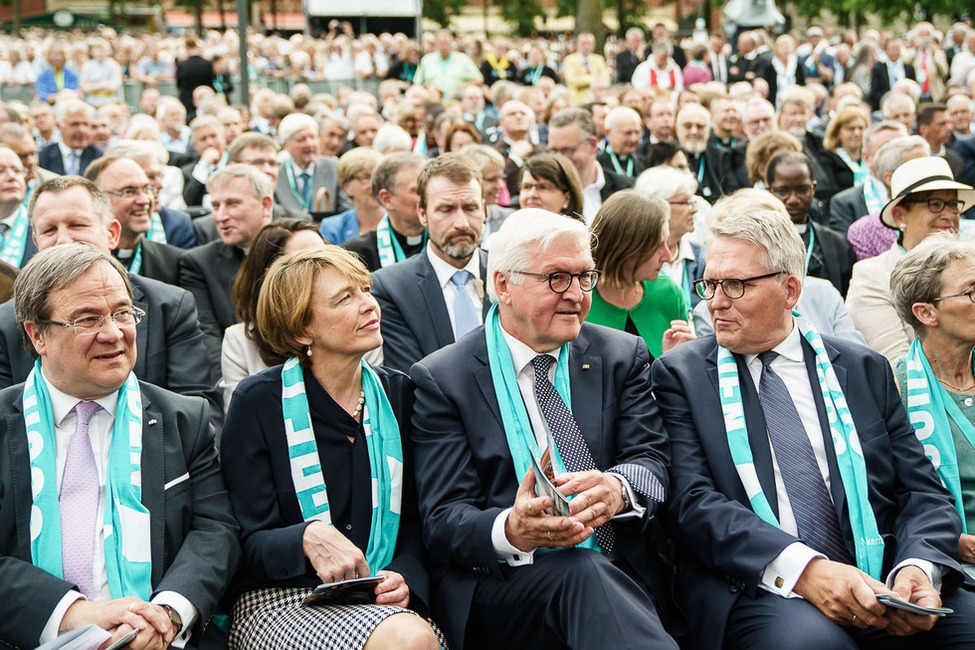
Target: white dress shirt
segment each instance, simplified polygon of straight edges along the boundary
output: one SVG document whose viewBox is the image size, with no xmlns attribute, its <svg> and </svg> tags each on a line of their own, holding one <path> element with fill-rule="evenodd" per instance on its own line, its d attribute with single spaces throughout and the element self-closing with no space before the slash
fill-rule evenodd
<svg viewBox="0 0 975 650">
<path fill-rule="evenodd" d="M 62 158 L 62 162 L 66 175 L 71 174 L 73 170 L 71 168 L 71 160 L 70 156 L 72 152 L 76 153 L 79 170 L 80 173 L 81 169 L 81 157 L 83 149 L 78 149 L 74 150 L 69 147 L 60 139 L 58 143 L 59 150 Z"/>
<path fill-rule="evenodd" d="M 95 522 L 103 522 L 105 514 L 106 478 L 118 397 L 116 392 L 95 401 L 102 407 L 92 415 L 88 428 L 99 482 L 99 496 Z M 82 400 L 59 391 L 48 378 L 47 385 L 51 400 L 56 440 L 56 464 L 57 486 L 60 493 L 69 442 L 75 431 L 77 418 L 74 408 Z M 105 601 L 113 599 L 109 589 L 106 569 L 104 545 L 106 534 L 111 532 L 111 525 L 101 525 L 96 528 L 93 553 L 93 596 L 95 601 Z M 174 647 L 183 647 L 189 638 L 188 632 L 198 615 L 196 608 L 182 595 L 173 591 L 161 591 L 150 601 L 156 605 L 169 605 L 178 613 L 183 623 L 183 633 L 172 642 Z M 77 600 L 85 598 L 79 591 L 71 590 L 64 595 L 50 616 L 39 640 L 43 644 L 57 637 L 62 620 L 69 607 Z M 144 543 L 149 544 L 149 516 L 146 514 L 143 530 L 145 536 Z"/>
<path fill-rule="evenodd" d="M 474 307 L 479 324 L 483 324 L 483 311 L 482 306 L 484 286 L 483 280 L 480 276 L 480 256 L 477 250 L 462 269 L 458 269 L 439 257 L 429 245 L 424 250 L 434 270 L 441 288 L 449 317 L 452 332 L 456 332 L 456 322 L 454 306 L 458 289 L 451 279 L 455 273 L 461 270 L 465 270 L 471 273 L 473 277 L 473 282 L 469 282 L 465 287 L 466 292 Z"/>
<path fill-rule="evenodd" d="M 814 394 L 805 363 L 801 335 L 795 323 L 790 333 L 784 340 L 772 349 L 779 355 L 769 364 L 783 381 L 791 396 L 810 442 L 826 486 L 827 492 L 831 495 L 831 480 L 824 437 Z M 827 557 L 801 542 L 795 542 L 787 547 L 764 568 L 760 583 L 761 588 L 785 597 L 800 597 L 793 590 L 806 567 L 813 559 Z M 769 439 L 776 490 L 779 523 L 783 531 L 798 537 L 796 521 L 772 444 Z M 888 587 L 892 584 L 898 570 L 907 565 L 915 565 L 925 571 L 935 588 L 940 589 L 941 571 L 930 562 L 918 559 L 907 559 L 896 566 L 889 574 Z M 755 353 L 744 357 L 749 374 L 758 393 L 763 365 Z"/>
<path fill-rule="evenodd" d="M 502 327 L 501 332 L 511 354 L 517 382 L 540 454 L 547 448 L 546 423 L 535 394 L 533 359 L 540 354 L 524 343 L 512 336 Z M 500 512 L 494 522 L 492 529 L 492 542 L 497 558 L 513 566 L 532 564 L 534 551 L 525 552 L 512 545 L 505 534 L 505 526 L 511 507 Z M 614 518 L 642 517 L 646 508 L 639 504 L 629 483 L 622 475 L 609 472 L 619 480 L 627 491 L 631 509 L 615 516 Z M 549 368 L 549 381 L 554 383 L 555 375 L 561 351 L 561 346 L 551 351 L 545 352 L 557 360 Z"/>
<path fill-rule="evenodd" d="M 602 201 L 601 192 L 604 187 L 606 182 L 604 173 L 601 165 L 594 161 L 593 164 L 596 170 L 596 178 L 594 183 L 588 185 L 583 188 L 583 215 L 585 222 L 588 226 L 592 226 L 595 217 L 601 207 Z"/>
</svg>

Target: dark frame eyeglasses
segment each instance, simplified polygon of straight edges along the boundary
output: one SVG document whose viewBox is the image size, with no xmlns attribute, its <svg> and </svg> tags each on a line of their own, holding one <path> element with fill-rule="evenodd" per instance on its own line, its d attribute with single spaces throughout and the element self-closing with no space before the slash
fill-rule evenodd
<svg viewBox="0 0 975 650">
<path fill-rule="evenodd" d="M 968 297 L 971 302 L 975 303 L 975 285 L 967 290 L 959 293 L 942 296 L 937 297 L 931 300 L 932 303 L 936 303 L 943 300 L 956 297 L 961 297 L 963 296 Z"/>
<path fill-rule="evenodd" d="M 810 184 L 790 187 L 769 187 L 767 190 L 777 198 L 784 201 L 787 200 L 794 192 L 798 198 L 807 198 L 813 195 L 815 191 L 815 186 Z"/>
<path fill-rule="evenodd" d="M 585 292 L 589 292 L 593 291 L 598 283 L 600 275 L 600 271 L 593 269 L 574 274 L 566 271 L 558 271 L 548 274 L 537 273 L 524 271 L 510 270 L 505 272 L 544 278 L 547 280 L 550 288 L 554 293 L 561 294 L 566 292 L 571 286 L 573 278 L 578 278 L 581 290 Z"/>
<path fill-rule="evenodd" d="M 138 307 L 133 306 L 121 309 L 108 316 L 92 316 L 82 317 L 70 322 L 64 322 L 45 319 L 37 321 L 39 324 L 52 325 L 68 328 L 73 328 L 76 334 L 89 334 L 98 332 L 103 328 L 105 321 L 112 320 L 119 328 L 135 326 L 145 317 L 146 312 Z"/>
<path fill-rule="evenodd" d="M 941 214 L 946 208 L 950 208 L 955 212 L 959 214 L 965 211 L 965 202 L 958 199 L 950 200 L 946 200 L 938 198 L 930 198 L 926 199 L 914 200 L 906 199 L 901 201 L 901 205 L 908 205 L 925 204 L 928 210 L 933 214 Z"/>
<path fill-rule="evenodd" d="M 695 292 L 704 300 L 712 300 L 719 285 L 725 296 L 731 300 L 736 300 L 741 298 L 744 294 L 747 283 L 780 275 L 786 273 L 784 270 L 742 279 L 731 278 L 723 280 L 697 279 L 694 283 Z"/>
</svg>

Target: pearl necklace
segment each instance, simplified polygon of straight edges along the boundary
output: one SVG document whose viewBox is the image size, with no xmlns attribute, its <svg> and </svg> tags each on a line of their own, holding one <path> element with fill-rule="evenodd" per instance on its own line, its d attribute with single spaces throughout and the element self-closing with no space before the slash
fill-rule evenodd
<svg viewBox="0 0 975 650">
<path fill-rule="evenodd" d="M 352 414 L 353 419 L 358 419 L 363 407 L 365 399 L 364 394 L 364 390 L 361 389 L 357 404 L 355 409 Z"/>
</svg>

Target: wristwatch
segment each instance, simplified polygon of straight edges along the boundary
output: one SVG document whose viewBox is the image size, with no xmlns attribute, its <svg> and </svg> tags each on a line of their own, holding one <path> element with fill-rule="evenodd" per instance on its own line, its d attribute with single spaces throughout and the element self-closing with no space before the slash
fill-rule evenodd
<svg viewBox="0 0 975 650">
<path fill-rule="evenodd" d="M 181 617 L 177 611 L 172 607 L 168 605 L 162 605 L 162 607 L 167 613 L 175 631 L 175 636 L 179 636 L 182 631 L 182 622 Z"/>
<path fill-rule="evenodd" d="M 624 513 L 631 509 L 632 505 L 629 497 L 629 493 L 625 484 L 623 481 L 620 481 L 621 491 L 621 495 L 623 502 L 623 509 L 619 512 Z"/>
</svg>

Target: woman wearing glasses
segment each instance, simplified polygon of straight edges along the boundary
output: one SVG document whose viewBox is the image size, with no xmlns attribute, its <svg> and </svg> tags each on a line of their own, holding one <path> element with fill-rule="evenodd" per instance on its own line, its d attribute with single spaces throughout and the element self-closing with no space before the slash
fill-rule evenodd
<svg viewBox="0 0 975 650">
<path fill-rule="evenodd" d="M 898 239 L 888 252 L 855 263 L 846 302 L 847 310 L 870 347 L 884 355 L 893 363 L 907 353 L 914 335 L 910 327 L 899 318 L 891 297 L 890 284 L 891 272 L 898 261 L 931 234 L 941 232 L 958 235 L 960 213 L 975 202 L 975 191 L 971 186 L 955 181 L 947 161 L 937 155 L 908 160 L 895 170 L 891 178 L 891 199 L 880 213 L 881 221 L 888 227 L 898 231 Z"/>
<path fill-rule="evenodd" d="M 959 545 L 959 554 L 967 572 L 975 577 L 975 372 L 973 368 L 973 348 L 975 344 L 975 243 L 935 233 L 898 260 L 891 275 L 892 301 L 902 320 L 911 327 L 916 337 L 906 356 L 893 363 L 893 370 L 912 423 L 943 483 L 952 494 L 963 525 Z"/>
<path fill-rule="evenodd" d="M 634 190 L 621 190 L 610 196 L 597 213 L 593 226 L 594 241 L 593 257 L 602 279 L 592 295 L 592 303 L 587 321 L 625 331 L 643 338 L 653 358 L 694 336 L 688 324 L 688 304 L 680 287 L 665 275 L 661 276 L 661 269 L 670 257 L 668 243 L 668 206 L 663 200 Z"/>
<path fill-rule="evenodd" d="M 559 154 L 545 153 L 532 156 L 526 160 L 521 172 L 521 180 L 519 202 L 521 208 L 539 208 L 583 221 L 583 200 L 581 182 L 574 164 L 567 158 Z"/>
<path fill-rule="evenodd" d="M 371 294 L 371 277 L 356 255 L 332 245 L 316 250 L 302 250 L 278 258 L 269 268 L 257 303 L 257 322 L 261 338 L 287 361 L 240 381 L 227 414 L 221 448 L 222 471 L 241 530 L 243 556 L 229 647 L 242 649 L 401 648 L 432 650 L 439 646 L 431 626 L 415 612 L 426 609 L 428 583 L 413 476 L 410 436 L 413 388 L 405 374 L 366 364 L 363 354 L 381 345 L 378 305 Z M 317 585 L 366 577 L 381 576 L 369 604 L 301 605 Z"/>
</svg>

